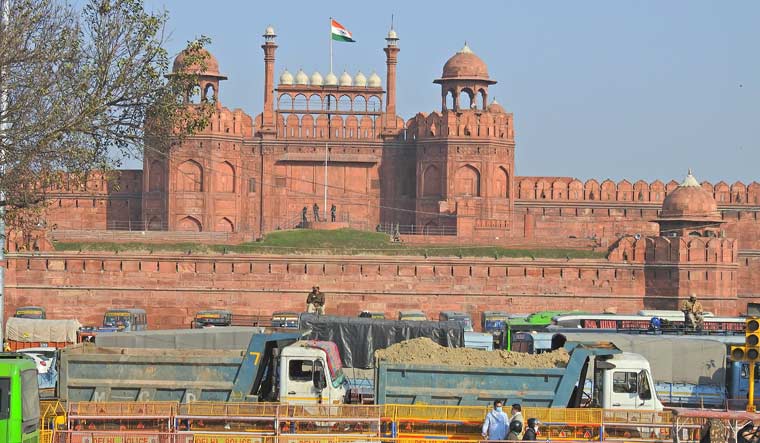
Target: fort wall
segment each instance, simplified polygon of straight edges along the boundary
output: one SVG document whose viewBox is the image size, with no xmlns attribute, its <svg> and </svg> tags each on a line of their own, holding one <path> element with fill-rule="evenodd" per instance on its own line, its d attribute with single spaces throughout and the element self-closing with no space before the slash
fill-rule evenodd
<svg viewBox="0 0 760 443">
<path fill-rule="evenodd" d="M 465 310 L 478 319 L 480 311 L 491 310 L 525 313 L 546 309 L 582 309 L 595 312 L 609 306 L 617 307 L 620 312 L 632 312 L 643 308 L 674 309 L 679 301 L 674 292 L 667 294 L 650 292 L 655 287 L 668 288 L 674 272 L 682 279 L 702 279 L 711 272 L 724 272 L 726 280 L 734 279 L 757 288 L 756 277 L 736 277 L 737 265 L 696 262 L 678 266 L 664 264 L 653 268 L 639 261 L 638 256 L 622 262 L 604 260 L 480 259 L 391 257 L 289 256 L 228 256 L 150 255 L 51 253 L 9 255 L 6 313 L 21 305 L 37 304 L 45 306 L 57 318 L 77 318 L 84 324 L 98 323 L 106 307 L 142 307 L 148 311 L 151 328 L 186 327 L 195 312 L 202 309 L 225 308 L 241 314 L 267 314 L 283 310 L 303 311 L 306 292 L 316 283 L 328 294 L 328 313 L 353 316 L 363 309 L 382 311 L 392 318 L 402 309 L 421 309 L 434 318 L 442 310 Z M 734 315 L 744 310 L 744 297 L 751 295 L 744 288 L 738 291 L 742 296 L 700 296 L 706 308 L 722 315 Z M 759 269 L 760 261 L 752 257 L 750 266 L 742 265 L 742 269 Z"/>
</svg>

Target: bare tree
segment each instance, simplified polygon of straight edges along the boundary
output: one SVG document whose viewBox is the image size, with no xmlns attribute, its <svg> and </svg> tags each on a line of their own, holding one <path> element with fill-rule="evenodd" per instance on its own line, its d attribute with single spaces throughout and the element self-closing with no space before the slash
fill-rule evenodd
<svg viewBox="0 0 760 443">
<path fill-rule="evenodd" d="M 184 137 L 203 129 L 207 125 L 214 108 L 212 103 L 188 104 L 187 97 L 197 80 L 195 73 L 205 67 L 207 38 L 201 38 L 188 44 L 184 64 L 201 68 L 169 76 L 169 57 L 164 47 L 167 12 L 147 12 L 142 0 L 89 0 L 77 10 L 62 0 L 4 0 L 10 2 L 8 23 L 0 32 L 0 67 L 5 75 L 0 80 L 0 84 L 8 93 L 8 107 L 0 116 L 7 129 L 0 136 L 0 147 L 4 153 L 0 187 L 7 197 L 0 204 L 6 206 L 8 223 L 22 227 L 21 219 L 43 206 L 45 190 L 60 186 L 63 180 L 84 180 L 91 171 L 108 172 L 119 166 L 120 158 L 141 155 L 149 138 L 151 149 L 167 152 Z"/>
</svg>

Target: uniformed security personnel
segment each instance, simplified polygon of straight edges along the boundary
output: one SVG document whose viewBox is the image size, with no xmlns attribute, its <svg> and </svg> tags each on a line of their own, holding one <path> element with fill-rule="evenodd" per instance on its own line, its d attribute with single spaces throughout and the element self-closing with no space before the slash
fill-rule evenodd
<svg viewBox="0 0 760 443">
<path fill-rule="evenodd" d="M 686 326 L 695 329 L 702 329 L 703 325 L 703 308 L 701 304 L 697 299 L 696 295 L 692 294 L 687 300 L 682 303 L 681 309 L 684 314 L 684 321 Z"/>
<path fill-rule="evenodd" d="M 319 286 L 314 286 L 311 291 L 308 295 L 306 303 L 307 303 L 307 313 L 317 313 L 320 315 L 324 315 L 325 311 L 325 298 L 324 294 L 319 290 Z"/>
</svg>

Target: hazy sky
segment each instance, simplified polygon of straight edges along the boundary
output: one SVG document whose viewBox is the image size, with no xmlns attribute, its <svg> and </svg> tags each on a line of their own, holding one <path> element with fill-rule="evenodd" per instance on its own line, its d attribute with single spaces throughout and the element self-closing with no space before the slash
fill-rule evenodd
<svg viewBox="0 0 760 443">
<path fill-rule="evenodd" d="M 328 17 L 333 16 L 351 31 L 358 43 L 335 43 L 335 74 L 377 71 L 385 82 L 384 39 L 394 13 L 399 36 L 398 113 L 406 120 L 418 112 L 429 112 L 440 107 L 439 87 L 431 81 L 440 76 L 443 63 L 466 42 L 488 64 L 490 77 L 499 81 L 488 90 L 515 118 L 517 175 L 575 176 L 580 178 L 681 179 L 689 166 L 700 180 L 760 180 L 757 164 L 760 160 L 760 1 L 478 1 L 318 1 L 147 0 L 149 7 L 169 10 L 170 52 L 177 53 L 188 40 L 203 34 L 212 38 L 211 50 L 229 80 L 222 84 L 219 99 L 229 108 L 241 108 L 253 116 L 261 111 L 263 90 L 262 32 L 271 23 L 277 31 L 276 76 L 286 68 L 294 74 L 301 67 L 310 74 L 315 68 L 325 74 L 329 67 Z"/>
</svg>

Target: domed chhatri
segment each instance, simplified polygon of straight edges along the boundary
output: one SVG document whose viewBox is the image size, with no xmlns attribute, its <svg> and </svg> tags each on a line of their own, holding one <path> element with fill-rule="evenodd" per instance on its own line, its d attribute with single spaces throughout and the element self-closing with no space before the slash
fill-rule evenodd
<svg viewBox="0 0 760 443">
<path fill-rule="evenodd" d="M 493 113 L 497 113 L 506 114 L 506 111 L 500 103 L 499 104 L 495 98 L 494 98 L 492 102 L 488 105 L 487 110 L 488 112 Z"/>
<path fill-rule="evenodd" d="M 321 86 L 324 84 L 324 80 L 320 72 L 318 71 L 314 71 L 311 76 L 310 81 L 310 82 L 312 86 Z"/>
<path fill-rule="evenodd" d="M 309 83 L 309 78 L 307 74 L 301 69 L 300 68 L 295 77 L 295 84 L 298 85 L 308 85 Z"/>
<path fill-rule="evenodd" d="M 465 41 L 464 47 L 448 60 L 444 65 L 441 79 L 442 81 L 459 79 L 464 80 L 473 80 L 490 81 L 487 66 L 483 60 L 474 54 Z"/>
<path fill-rule="evenodd" d="M 292 85 L 294 80 L 293 76 L 286 68 L 285 70 L 281 75 L 279 81 L 281 85 Z"/>
<path fill-rule="evenodd" d="M 201 75 L 217 77 L 223 77 L 219 71 L 219 64 L 216 58 L 206 49 L 201 49 L 198 54 L 198 58 L 203 58 L 202 63 L 194 63 L 187 67 L 185 59 L 190 54 L 186 50 L 179 53 L 174 60 L 172 71 L 176 73 L 179 72 L 191 73 Z"/>
<path fill-rule="evenodd" d="M 725 222 L 718 211 L 716 202 L 710 192 L 706 191 L 689 171 L 685 179 L 677 188 L 667 195 L 663 203 L 660 215 L 655 221 L 659 224 L 661 236 L 670 237 L 716 237 L 722 235 L 721 226 Z"/>
<path fill-rule="evenodd" d="M 339 85 L 348 87 L 353 85 L 353 79 L 350 74 L 346 71 L 344 71 L 340 77 L 339 81 Z"/>
<path fill-rule="evenodd" d="M 381 79 L 377 73 L 373 72 L 368 79 L 367 84 L 367 86 L 373 88 L 377 88 L 382 87 L 382 83 Z"/>
<path fill-rule="evenodd" d="M 338 84 L 338 80 L 334 73 L 331 71 L 325 76 L 324 83 L 325 86 L 337 86 Z"/>
<path fill-rule="evenodd" d="M 367 83 L 367 79 L 361 71 L 359 71 L 354 78 L 354 85 L 358 87 L 366 87 Z"/>
<path fill-rule="evenodd" d="M 722 220 L 717 208 L 717 204 L 714 198 L 708 191 L 704 190 L 694 176 L 689 172 L 683 182 L 673 191 L 667 195 L 663 203 L 659 219 L 706 221 L 720 221 Z"/>
</svg>

